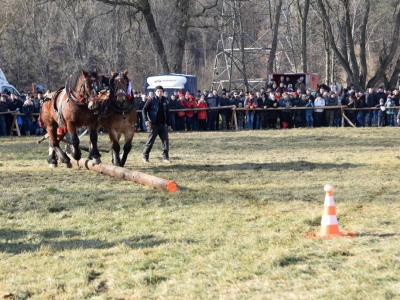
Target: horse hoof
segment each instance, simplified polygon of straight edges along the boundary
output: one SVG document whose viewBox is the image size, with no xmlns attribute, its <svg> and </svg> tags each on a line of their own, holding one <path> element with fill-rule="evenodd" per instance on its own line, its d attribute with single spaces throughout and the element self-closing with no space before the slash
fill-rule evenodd
<svg viewBox="0 0 400 300">
<path fill-rule="evenodd" d="M 67 168 L 72 168 L 72 166 L 71 162 L 67 162 L 66 165 Z"/>
<path fill-rule="evenodd" d="M 55 164 L 49 164 L 49 167 L 51 168 L 55 168 L 58 166 Z"/>
<path fill-rule="evenodd" d="M 93 158 L 92 160 L 93 164 L 101 164 L 101 159 L 99 158 Z"/>
</svg>

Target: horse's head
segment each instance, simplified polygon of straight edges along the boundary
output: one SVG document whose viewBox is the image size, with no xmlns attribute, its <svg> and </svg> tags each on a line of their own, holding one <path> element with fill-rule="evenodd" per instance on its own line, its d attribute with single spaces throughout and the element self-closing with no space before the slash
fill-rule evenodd
<svg viewBox="0 0 400 300">
<path fill-rule="evenodd" d="M 80 95 L 84 98 L 87 103 L 90 110 L 94 110 L 96 109 L 98 105 L 98 101 L 99 83 L 98 73 L 96 69 L 93 71 L 86 71 L 82 69 L 82 71 L 79 81 L 80 79 Z"/>
<path fill-rule="evenodd" d="M 110 83 L 110 92 L 112 99 L 116 101 L 116 102 L 119 106 L 123 106 L 127 100 L 128 99 L 130 99 L 131 95 L 131 83 L 127 76 L 128 72 L 128 70 L 123 71 L 125 72 L 119 73 L 111 72 Z"/>
</svg>

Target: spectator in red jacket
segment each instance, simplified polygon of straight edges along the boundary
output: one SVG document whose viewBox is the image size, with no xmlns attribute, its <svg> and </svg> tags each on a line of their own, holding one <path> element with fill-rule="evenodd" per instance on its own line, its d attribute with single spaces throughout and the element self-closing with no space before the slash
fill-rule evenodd
<svg viewBox="0 0 400 300">
<path fill-rule="evenodd" d="M 177 115 L 178 115 L 177 122 L 177 130 L 180 130 L 185 131 L 185 111 L 179 111 Z M 179 109 L 185 109 L 186 107 L 185 102 L 186 104 L 186 100 L 184 95 L 183 94 L 179 94 L 178 110 Z"/>
<path fill-rule="evenodd" d="M 186 121 L 187 131 L 191 131 L 195 128 L 194 125 L 194 111 L 186 111 Z M 189 94 L 188 99 L 185 103 L 185 107 L 186 109 L 197 108 L 197 105 L 193 95 L 190 95 Z"/>
<path fill-rule="evenodd" d="M 200 130 L 207 131 L 207 111 L 205 110 L 201 110 L 203 111 L 198 111 L 198 116 Z M 208 106 L 204 96 L 203 94 L 198 102 L 197 107 L 198 108 L 207 108 Z"/>
</svg>

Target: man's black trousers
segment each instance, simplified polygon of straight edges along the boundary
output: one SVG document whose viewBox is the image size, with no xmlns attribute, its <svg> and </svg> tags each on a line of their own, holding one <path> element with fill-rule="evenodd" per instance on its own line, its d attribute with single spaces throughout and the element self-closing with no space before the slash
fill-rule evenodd
<svg viewBox="0 0 400 300">
<path fill-rule="evenodd" d="M 154 124 L 150 124 L 148 127 L 149 136 L 144 149 L 143 152 L 143 158 L 144 158 L 148 159 L 154 143 L 157 136 L 159 136 L 162 142 L 163 151 L 161 156 L 165 159 L 169 159 L 169 146 L 168 131 L 168 127 L 165 125 Z"/>
</svg>

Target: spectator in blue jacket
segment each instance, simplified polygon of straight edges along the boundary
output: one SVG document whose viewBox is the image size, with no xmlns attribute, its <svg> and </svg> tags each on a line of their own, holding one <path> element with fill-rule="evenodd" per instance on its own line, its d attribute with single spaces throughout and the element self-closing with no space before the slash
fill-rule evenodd
<svg viewBox="0 0 400 300">
<path fill-rule="evenodd" d="M 314 110 L 312 109 L 307 109 L 305 113 L 306 119 L 306 124 L 307 128 L 313 128 L 313 114 Z M 307 107 L 313 108 L 314 106 L 313 102 L 311 98 L 309 98 L 307 103 L 306 106 Z"/>
<path fill-rule="evenodd" d="M 281 111 L 281 128 L 285 128 L 284 129 L 288 128 L 290 120 L 291 115 L 290 114 L 290 109 L 293 105 L 293 104 L 288 94 L 287 93 L 283 93 L 283 97 L 279 100 L 279 107 L 284 107 L 288 109 L 286 109 Z"/>
</svg>

